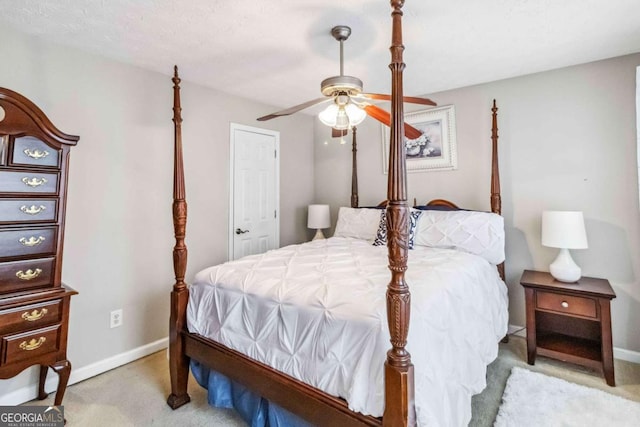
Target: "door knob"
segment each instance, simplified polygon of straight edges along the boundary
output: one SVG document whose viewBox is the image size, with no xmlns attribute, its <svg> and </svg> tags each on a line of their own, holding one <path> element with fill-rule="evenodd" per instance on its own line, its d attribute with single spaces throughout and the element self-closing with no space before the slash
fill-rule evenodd
<svg viewBox="0 0 640 427">
<path fill-rule="evenodd" d="M 250 231 L 248 230 L 243 230 L 239 228 L 238 227 L 235 231 L 236 234 L 238 235 L 242 234 L 247 233 Z"/>
</svg>

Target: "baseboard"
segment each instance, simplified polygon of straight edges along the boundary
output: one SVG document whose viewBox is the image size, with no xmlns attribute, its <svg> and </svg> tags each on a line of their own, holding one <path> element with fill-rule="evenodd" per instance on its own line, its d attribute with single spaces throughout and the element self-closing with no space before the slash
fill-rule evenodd
<svg viewBox="0 0 640 427">
<path fill-rule="evenodd" d="M 614 347 L 613 351 L 614 355 L 614 358 L 640 364 L 640 352 L 633 351 L 625 349 Z"/>
<path fill-rule="evenodd" d="M 626 361 L 635 363 L 640 364 L 640 352 L 639 352 L 616 347 L 613 348 L 614 358 Z M 522 326 L 514 325 L 510 324 L 508 328 L 508 335 L 514 335 L 526 338 L 526 328 Z"/>
<path fill-rule="evenodd" d="M 141 358 L 154 353 L 168 347 L 168 338 L 164 338 L 156 341 L 128 351 L 88 365 L 72 370 L 69 380 L 68 385 L 74 384 L 103 373 Z M 32 400 L 37 397 L 37 384 L 35 383 L 0 396 L 0 406 L 9 406 L 18 405 Z M 48 392 L 55 392 L 58 382 L 58 375 L 50 371 L 49 375 L 45 384 L 45 390 Z"/>
</svg>

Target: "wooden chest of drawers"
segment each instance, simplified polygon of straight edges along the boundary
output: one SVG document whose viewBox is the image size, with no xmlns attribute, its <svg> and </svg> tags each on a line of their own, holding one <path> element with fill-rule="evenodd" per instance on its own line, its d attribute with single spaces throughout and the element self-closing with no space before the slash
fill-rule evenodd
<svg viewBox="0 0 640 427">
<path fill-rule="evenodd" d="M 10 378 L 32 365 L 41 365 L 39 398 L 47 397 L 43 386 L 49 366 L 61 376 L 54 404 L 61 405 L 71 367 L 66 355 L 70 298 L 77 292 L 61 283 L 68 165 L 70 147 L 76 144 L 79 137 L 63 133 L 54 126 L 39 108 L 23 96 L 7 89 L 0 88 L 0 378 Z"/>
</svg>

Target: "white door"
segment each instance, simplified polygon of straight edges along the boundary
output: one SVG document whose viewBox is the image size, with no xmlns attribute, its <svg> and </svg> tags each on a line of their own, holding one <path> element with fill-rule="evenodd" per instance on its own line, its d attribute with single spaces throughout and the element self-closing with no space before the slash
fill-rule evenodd
<svg viewBox="0 0 640 427">
<path fill-rule="evenodd" d="M 253 254 L 261 253 L 279 246 L 279 160 L 278 156 L 279 142 L 279 132 L 240 125 L 232 122 L 230 132 L 231 169 L 229 258 L 234 259 Z"/>
</svg>

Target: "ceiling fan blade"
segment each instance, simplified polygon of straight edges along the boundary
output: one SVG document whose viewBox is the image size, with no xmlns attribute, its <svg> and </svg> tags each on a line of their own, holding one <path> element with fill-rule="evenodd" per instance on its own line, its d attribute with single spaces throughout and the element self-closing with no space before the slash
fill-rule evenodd
<svg viewBox="0 0 640 427">
<path fill-rule="evenodd" d="M 322 97 L 289 108 L 284 110 L 280 111 L 261 117 L 256 120 L 261 121 L 266 121 L 278 117 L 290 115 L 294 113 L 312 106 L 326 102 L 332 101 L 334 99 L 331 97 Z"/>
<path fill-rule="evenodd" d="M 337 130 L 339 129 L 332 128 L 332 138 L 336 138 L 343 137 L 347 135 L 348 131 L 347 129 L 341 130 Z"/>
<path fill-rule="evenodd" d="M 403 99 L 405 103 L 411 103 L 424 105 L 437 106 L 435 102 L 427 98 L 416 97 L 412 97 L 404 96 Z M 370 99 L 387 101 L 391 101 L 391 96 L 386 94 L 363 93 L 358 96 L 361 96 Z"/>
<path fill-rule="evenodd" d="M 373 118 L 390 127 L 390 113 L 374 105 L 368 105 L 363 107 L 363 108 L 368 115 Z M 409 139 L 414 139 L 419 138 L 423 133 L 408 123 L 404 123 L 405 137 Z"/>
</svg>

